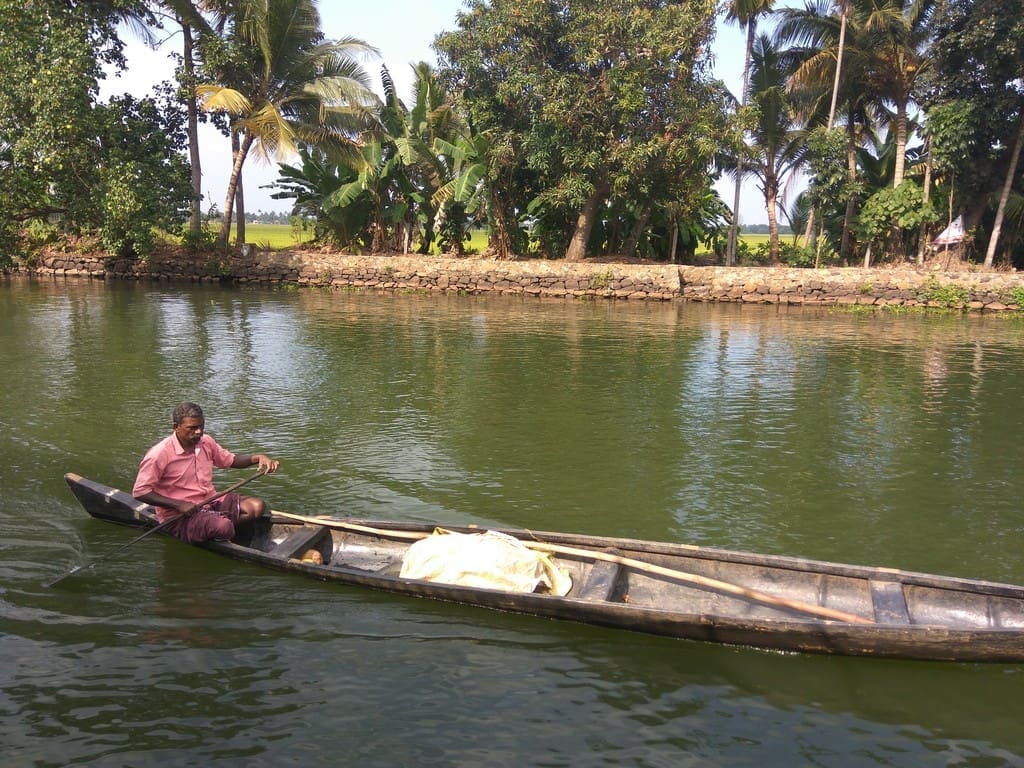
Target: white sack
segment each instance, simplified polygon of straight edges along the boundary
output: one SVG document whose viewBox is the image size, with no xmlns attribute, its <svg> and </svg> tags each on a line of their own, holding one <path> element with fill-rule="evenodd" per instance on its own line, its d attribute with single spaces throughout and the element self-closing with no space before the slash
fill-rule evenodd
<svg viewBox="0 0 1024 768">
<path fill-rule="evenodd" d="M 464 534 L 437 529 L 433 535 L 412 544 L 406 552 L 400 573 L 401 577 L 474 587 L 528 593 L 541 589 L 563 597 L 572 588 L 571 578 L 555 566 L 548 554 L 531 550 L 516 538 L 496 531 L 488 531 L 478 534 Z"/>
</svg>

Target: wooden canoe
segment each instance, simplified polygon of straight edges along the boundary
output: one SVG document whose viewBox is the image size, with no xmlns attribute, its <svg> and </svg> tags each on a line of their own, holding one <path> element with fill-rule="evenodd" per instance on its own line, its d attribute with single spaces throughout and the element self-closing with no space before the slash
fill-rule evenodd
<svg viewBox="0 0 1024 768">
<path fill-rule="evenodd" d="M 556 565 L 572 576 L 573 589 L 564 597 L 540 593 L 518 593 L 403 578 L 398 576 L 406 549 L 415 541 L 430 535 L 436 526 L 403 522 L 384 523 L 276 513 L 250 541 L 207 542 L 198 546 L 235 558 L 328 581 L 494 609 L 695 640 L 786 651 L 948 661 L 1024 662 L 1024 587 L 969 579 L 668 543 L 562 533 L 499 529 L 552 556 Z M 69 473 L 64 477 L 84 509 L 95 518 L 138 527 L 155 526 L 155 509 L 119 490 Z M 458 532 L 482 532 L 478 527 L 443 526 Z M 301 559 L 315 550 L 321 563 Z"/>
</svg>

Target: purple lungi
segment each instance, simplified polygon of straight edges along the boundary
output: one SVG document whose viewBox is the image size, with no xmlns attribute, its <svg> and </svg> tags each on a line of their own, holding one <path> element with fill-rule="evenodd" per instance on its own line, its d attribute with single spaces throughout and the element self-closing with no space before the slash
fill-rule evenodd
<svg viewBox="0 0 1024 768">
<path fill-rule="evenodd" d="M 235 534 L 235 525 L 240 515 L 240 494 L 230 493 L 203 507 L 187 518 L 180 518 L 167 526 L 165 530 L 170 534 L 189 543 L 194 543 L 211 540 L 230 540 Z"/>
</svg>

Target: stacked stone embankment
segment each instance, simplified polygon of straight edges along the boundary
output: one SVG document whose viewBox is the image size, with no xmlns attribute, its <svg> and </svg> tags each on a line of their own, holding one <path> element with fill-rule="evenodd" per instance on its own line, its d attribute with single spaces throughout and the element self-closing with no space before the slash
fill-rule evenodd
<svg viewBox="0 0 1024 768">
<path fill-rule="evenodd" d="M 55 254 L 37 259 L 32 265 L 15 267 L 16 272 L 38 276 L 259 285 L 290 285 L 329 288 L 359 288 L 372 290 L 507 294 L 565 298 L 594 297 L 633 300 L 727 302 L 813 306 L 841 305 L 958 307 L 978 311 L 1018 310 L 1024 303 L 1024 274 L 1006 271 L 945 272 L 926 268 L 904 267 L 808 269 L 579 262 L 533 260 L 499 261 L 490 259 L 392 255 L 366 256 L 304 251 L 250 251 L 243 255 L 217 256 L 170 251 L 156 253 L 145 261 L 72 254 Z"/>
</svg>

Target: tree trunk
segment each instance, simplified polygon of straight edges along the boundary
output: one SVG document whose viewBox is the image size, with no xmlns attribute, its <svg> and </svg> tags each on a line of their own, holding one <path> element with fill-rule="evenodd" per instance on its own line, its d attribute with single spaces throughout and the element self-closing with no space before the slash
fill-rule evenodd
<svg viewBox="0 0 1024 768">
<path fill-rule="evenodd" d="M 848 194 L 841 239 L 840 254 L 840 261 L 844 266 L 848 264 L 852 247 L 852 224 L 856 211 L 856 197 L 852 192 Z M 848 179 L 850 183 L 850 189 L 854 188 L 857 177 L 855 129 L 851 122 L 848 132 L 847 157 Z"/>
<path fill-rule="evenodd" d="M 1006 206 L 1008 202 L 1024 142 L 1024 116 L 1018 118 L 1020 124 L 1012 152 L 1009 166 L 1000 198 L 993 228 L 988 245 L 984 265 L 986 269 L 992 267 L 1004 217 Z"/>
<path fill-rule="evenodd" d="M 743 167 L 743 160 L 741 156 L 737 163 L 737 175 L 734 194 L 734 203 L 732 213 L 732 220 L 728 236 L 726 259 L 726 265 L 731 266 L 735 265 L 737 253 L 738 239 L 739 212 Z"/>
<path fill-rule="evenodd" d="M 385 251 L 385 239 L 386 229 L 383 214 L 383 203 L 380 195 L 376 188 L 371 188 L 371 192 L 373 201 L 372 226 L 372 234 L 370 250 L 371 254 L 379 253 Z"/>
<path fill-rule="evenodd" d="M 649 205 L 645 205 L 634 224 L 627 239 L 622 248 L 622 255 L 628 258 L 634 255 L 637 249 L 639 241 L 647 225 L 650 216 L 651 210 Z"/>
<path fill-rule="evenodd" d="M 595 222 L 599 208 L 604 203 L 607 192 L 607 185 L 602 181 L 595 184 L 595 188 L 581 210 L 568 247 L 565 256 L 566 261 L 574 262 L 583 260 L 586 255 L 587 244 Z"/>
<path fill-rule="evenodd" d="M 840 263 L 844 266 L 849 265 L 852 248 L 852 223 L 856 213 L 856 198 L 851 194 L 848 198 L 844 215 L 844 223 L 841 241 L 840 256 Z"/>
<path fill-rule="evenodd" d="M 246 242 L 245 224 L 244 185 L 242 166 L 239 164 L 235 197 L 236 241 L 238 247 L 244 246 Z M 233 158 L 240 150 L 240 137 L 235 133 L 232 138 L 232 146 Z"/>
<path fill-rule="evenodd" d="M 808 218 L 803 238 L 804 247 L 810 247 L 813 242 L 815 230 L 816 216 L 813 206 L 808 213 Z"/>
<path fill-rule="evenodd" d="M 895 165 L 893 188 L 897 188 L 903 182 L 905 171 L 905 158 L 908 126 L 907 105 L 905 101 L 902 101 L 897 104 L 897 111 L 895 123 L 896 132 Z"/>
<path fill-rule="evenodd" d="M 925 150 L 927 154 L 923 187 L 922 206 L 926 206 L 930 198 L 930 191 L 932 172 L 932 154 L 930 144 L 931 142 L 930 137 L 925 139 Z M 925 255 L 929 239 L 929 230 L 927 225 L 923 224 L 919 229 L 917 263 L 921 266 L 925 261 Z"/>
<path fill-rule="evenodd" d="M 238 151 L 233 154 L 234 161 L 227 189 L 222 219 L 221 231 L 218 238 L 218 244 L 225 249 L 228 245 L 236 192 L 240 183 L 242 167 L 246 156 L 253 141 L 252 135 L 247 133 L 242 141 Z"/>
<path fill-rule="evenodd" d="M 511 255 L 511 237 L 510 228 L 516 226 L 514 213 L 511 212 L 503 194 L 494 187 L 490 194 L 490 232 L 488 240 L 488 246 L 496 259 L 501 260 L 509 259 Z"/>
<path fill-rule="evenodd" d="M 188 95 L 186 99 L 187 123 L 192 192 L 190 203 L 189 231 L 194 243 L 198 244 L 202 231 L 202 212 L 201 208 L 202 194 L 202 178 L 198 134 L 198 109 L 194 86 L 195 82 L 193 55 L 194 43 L 190 25 L 182 22 L 183 42 L 183 59 L 184 79 Z"/>
<path fill-rule="evenodd" d="M 780 264 L 780 248 L 779 231 L 777 215 L 778 184 L 773 180 L 765 182 L 765 197 L 769 229 L 770 242 L 770 260 L 773 265 Z"/>
<path fill-rule="evenodd" d="M 845 42 L 847 23 L 847 5 L 846 0 L 842 0 L 841 5 L 841 21 L 837 55 L 836 68 L 831 99 L 830 110 L 828 118 L 827 129 L 831 130 L 834 120 L 837 104 Z"/>
<path fill-rule="evenodd" d="M 735 265 L 737 252 L 738 240 L 739 212 L 743 174 L 743 159 L 742 152 L 737 159 L 736 177 L 732 215 L 732 220 L 727 244 L 726 265 L 731 266 Z M 756 21 L 752 18 L 747 25 L 747 36 L 744 67 L 743 86 L 741 96 L 741 107 L 746 105 L 751 60 L 756 31 Z"/>
</svg>

